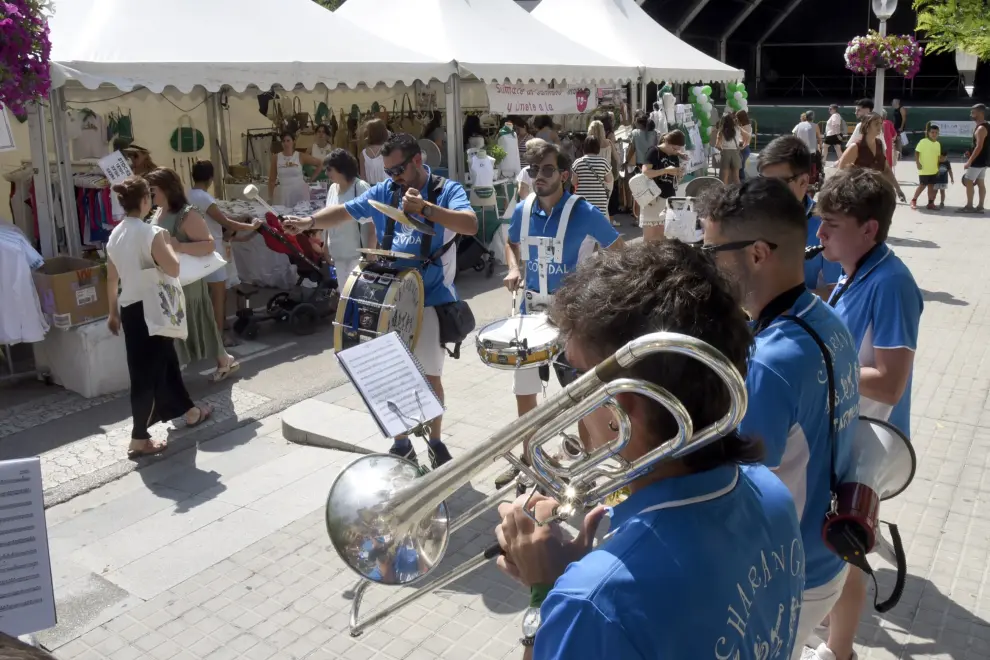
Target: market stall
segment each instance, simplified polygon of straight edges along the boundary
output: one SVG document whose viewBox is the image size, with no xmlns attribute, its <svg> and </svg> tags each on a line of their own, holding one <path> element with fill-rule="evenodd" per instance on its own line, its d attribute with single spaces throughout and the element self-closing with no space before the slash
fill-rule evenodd
<svg viewBox="0 0 990 660">
<path fill-rule="evenodd" d="M 59 252 L 75 258 L 81 255 L 85 226 L 80 227 L 66 101 L 67 87 L 116 88 L 119 95 L 141 87 L 156 95 L 171 87 L 185 93 L 201 88 L 212 94 L 205 98 L 206 124 L 177 126 L 175 149 L 184 158 L 198 151 L 208 152 L 217 172 L 222 170 L 216 92 L 228 87 L 239 93 L 254 85 L 259 91 L 274 88 L 357 86 L 362 83 L 393 85 L 401 81 L 448 79 L 455 70 L 452 63 L 388 42 L 370 31 L 349 25 L 309 0 L 286 0 L 279 5 L 280 11 L 292 16 L 295 23 L 289 47 L 276 38 L 269 24 L 257 18 L 270 13 L 270 5 L 258 0 L 181 0 L 166 12 L 150 0 L 99 0 L 92 4 L 57 0 L 50 20 L 52 89 L 47 107 L 39 103 L 30 108 L 28 120 L 34 173 L 35 209 L 45 264 L 34 273 L 39 304 L 49 322 L 70 317 L 36 345 L 39 361 L 44 361 L 64 385 L 88 397 L 103 394 L 107 388 L 120 389 L 119 374 L 110 373 L 115 366 L 123 368 L 124 360 L 104 360 L 99 375 L 72 366 L 74 360 L 122 348 L 122 339 L 110 336 L 102 320 L 106 315 L 104 267 L 97 261 L 57 262 Z M 180 38 L 155 38 L 159 35 L 186 35 L 190 25 L 223 26 L 223 34 L 231 36 L 199 40 L 194 48 Z M 37 282 L 39 272 L 57 280 L 72 296 L 52 296 L 59 308 L 49 308 Z M 101 117 L 87 118 L 96 125 L 91 135 L 92 143 L 109 152 L 111 138 Z M 50 164 L 47 132 L 48 108 L 51 112 L 55 159 L 54 169 Z"/>
</svg>

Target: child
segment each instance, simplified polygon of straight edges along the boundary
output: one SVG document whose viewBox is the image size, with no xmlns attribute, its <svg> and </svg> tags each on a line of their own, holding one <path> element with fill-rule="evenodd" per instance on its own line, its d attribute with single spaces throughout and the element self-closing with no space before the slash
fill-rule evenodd
<svg viewBox="0 0 990 660">
<path fill-rule="evenodd" d="M 946 194 L 946 190 L 950 181 L 954 184 L 954 178 L 950 163 L 947 155 L 942 151 L 939 162 L 939 167 L 935 186 L 935 190 L 939 192 L 940 198 L 939 209 L 944 209 Z"/>
</svg>

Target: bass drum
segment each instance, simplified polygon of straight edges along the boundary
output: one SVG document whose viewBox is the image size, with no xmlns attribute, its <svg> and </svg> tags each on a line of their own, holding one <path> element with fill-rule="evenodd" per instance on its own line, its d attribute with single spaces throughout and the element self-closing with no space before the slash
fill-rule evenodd
<svg viewBox="0 0 990 660">
<path fill-rule="evenodd" d="M 398 269 L 382 263 L 361 262 L 354 268 L 343 287 L 334 323 L 334 350 L 338 352 L 385 334 L 395 331 L 410 350 L 414 350 L 420 331 L 424 309 L 424 285 L 420 273 L 414 269 Z"/>
</svg>

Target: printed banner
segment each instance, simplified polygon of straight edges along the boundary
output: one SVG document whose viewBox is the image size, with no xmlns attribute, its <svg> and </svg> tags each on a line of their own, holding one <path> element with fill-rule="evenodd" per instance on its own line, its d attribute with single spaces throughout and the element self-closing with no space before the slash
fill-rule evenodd
<svg viewBox="0 0 990 660">
<path fill-rule="evenodd" d="M 100 159 L 98 165 L 110 183 L 111 188 L 133 174 L 128 161 L 119 150 Z M 115 194 L 111 194 L 112 212 L 112 217 L 116 219 L 124 216 L 124 211 L 120 205 Z"/>
<path fill-rule="evenodd" d="M 975 129 L 975 122 L 971 121 L 964 121 L 950 120 L 946 121 L 934 120 L 928 123 L 933 124 L 939 127 L 939 133 L 941 137 L 956 137 L 971 138 Z"/>
<path fill-rule="evenodd" d="M 0 152 L 11 151 L 16 149 L 13 134 L 6 107 L 0 103 Z"/>
<path fill-rule="evenodd" d="M 585 113 L 594 111 L 598 106 L 597 88 L 579 85 L 560 86 L 552 88 L 545 84 L 488 84 L 486 88 L 491 112 L 503 114 L 520 114 L 525 115 L 542 114 L 551 115 Z"/>
</svg>

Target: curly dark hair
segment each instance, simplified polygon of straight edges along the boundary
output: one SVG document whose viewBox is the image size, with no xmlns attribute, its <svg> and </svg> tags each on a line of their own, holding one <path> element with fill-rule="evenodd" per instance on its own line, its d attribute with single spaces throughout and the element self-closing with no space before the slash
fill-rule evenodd
<svg viewBox="0 0 990 660">
<path fill-rule="evenodd" d="M 342 175 L 349 181 L 354 180 L 359 174 L 359 167 L 356 158 L 348 151 L 341 148 L 336 148 L 324 158 L 323 165 L 326 170 L 333 169 Z"/>
<path fill-rule="evenodd" d="M 150 186 L 160 189 L 165 195 L 167 199 L 169 212 L 176 213 L 183 209 L 188 203 L 182 180 L 176 172 L 169 168 L 159 167 L 149 173 L 144 177 Z"/>
<path fill-rule="evenodd" d="M 746 316 L 714 261 L 698 249 L 676 240 L 629 245 L 622 249 L 601 251 L 581 264 L 557 290 L 549 316 L 565 340 L 575 338 L 597 352 L 593 357 L 602 361 L 631 340 L 653 332 L 665 331 L 686 334 L 705 341 L 719 351 L 745 376 L 752 337 Z M 662 353 L 643 359 L 621 375 L 646 380 L 667 389 L 683 403 L 697 431 L 722 418 L 729 408 L 730 394 L 717 374 L 694 358 L 672 353 Z M 763 459 L 763 445 L 733 433 L 684 457 L 686 467 L 701 472 L 726 463 L 755 463 Z M 678 432 L 676 422 L 663 406 L 653 403 L 651 426 L 656 430 L 655 441 L 661 444 Z"/>
<path fill-rule="evenodd" d="M 885 179 L 881 173 L 871 169 L 855 168 L 840 170 L 828 178 L 818 195 L 818 208 L 821 213 L 847 215 L 856 219 L 857 224 L 861 226 L 874 219 L 878 224 L 875 240 L 878 244 L 886 241 L 896 206 L 896 194 L 892 185 Z"/>
</svg>

